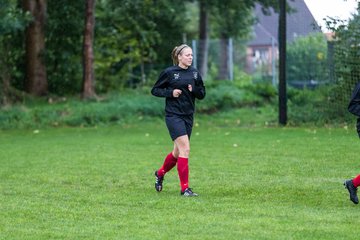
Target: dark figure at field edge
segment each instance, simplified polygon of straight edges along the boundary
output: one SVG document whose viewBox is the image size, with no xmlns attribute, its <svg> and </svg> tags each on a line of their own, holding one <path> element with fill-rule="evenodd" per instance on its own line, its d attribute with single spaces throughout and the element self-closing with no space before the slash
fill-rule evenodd
<svg viewBox="0 0 360 240">
<path fill-rule="evenodd" d="M 348 108 L 350 112 L 358 117 L 356 126 L 359 137 L 360 137 L 360 80 L 356 85 L 353 91 L 350 102 Z M 354 204 L 358 204 L 359 200 L 357 194 L 357 189 L 359 185 L 360 187 L 360 174 L 354 178 L 346 180 L 344 183 L 345 188 L 348 190 L 350 199 Z M 352 77 L 358 78 L 359 77 L 359 73 L 355 74 L 353 70 L 352 73 Z"/>
</svg>

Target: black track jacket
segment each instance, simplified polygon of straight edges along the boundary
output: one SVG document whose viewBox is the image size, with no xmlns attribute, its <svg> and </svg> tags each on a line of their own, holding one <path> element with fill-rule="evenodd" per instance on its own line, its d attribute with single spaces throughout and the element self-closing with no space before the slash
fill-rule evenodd
<svg viewBox="0 0 360 240">
<path fill-rule="evenodd" d="M 192 115 L 195 110 L 195 98 L 199 99 L 203 99 L 206 93 L 204 84 L 202 79 L 197 69 L 191 66 L 186 69 L 181 68 L 178 66 L 171 66 L 164 70 L 160 75 L 157 81 L 153 87 L 151 92 L 154 96 L 166 98 L 165 112 L 168 114 L 185 115 Z M 177 98 L 173 97 L 173 89 L 180 89 L 183 93 Z M 192 84 L 192 93 L 188 89 L 188 84 Z"/>
</svg>

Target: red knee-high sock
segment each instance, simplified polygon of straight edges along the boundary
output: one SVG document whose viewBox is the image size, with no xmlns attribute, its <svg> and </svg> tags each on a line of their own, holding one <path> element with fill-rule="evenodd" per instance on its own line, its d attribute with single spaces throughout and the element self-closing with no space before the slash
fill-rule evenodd
<svg viewBox="0 0 360 240">
<path fill-rule="evenodd" d="M 358 175 L 352 180 L 355 187 L 356 187 L 360 186 L 360 175 Z"/>
<path fill-rule="evenodd" d="M 166 157 L 162 166 L 161 167 L 158 171 L 158 176 L 161 177 L 165 175 L 168 172 L 175 166 L 177 162 L 177 158 L 174 157 L 171 151 Z"/>
<path fill-rule="evenodd" d="M 188 158 L 179 157 L 178 159 L 177 166 L 178 173 L 180 181 L 181 190 L 182 192 L 187 188 L 188 188 L 189 183 L 188 178 L 189 174 L 188 159 Z"/>
</svg>

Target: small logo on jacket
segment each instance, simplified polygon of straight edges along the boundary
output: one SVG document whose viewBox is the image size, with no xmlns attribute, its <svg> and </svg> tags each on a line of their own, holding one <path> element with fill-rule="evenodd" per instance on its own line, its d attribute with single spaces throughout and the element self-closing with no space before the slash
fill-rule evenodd
<svg viewBox="0 0 360 240">
<path fill-rule="evenodd" d="M 176 80 L 180 78 L 180 74 L 178 73 L 174 73 L 174 79 Z"/>
<path fill-rule="evenodd" d="M 193 76 L 196 81 L 198 77 L 198 72 L 193 72 Z"/>
</svg>

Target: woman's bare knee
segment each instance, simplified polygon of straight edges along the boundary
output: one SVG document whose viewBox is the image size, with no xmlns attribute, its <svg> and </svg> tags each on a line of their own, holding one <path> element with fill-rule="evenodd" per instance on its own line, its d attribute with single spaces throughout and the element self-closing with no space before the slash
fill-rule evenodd
<svg viewBox="0 0 360 240">
<path fill-rule="evenodd" d="M 183 136 L 181 136 L 176 139 L 175 141 L 175 145 L 176 145 L 179 152 L 179 156 L 182 157 L 188 158 L 190 153 L 190 143 L 187 135 Z"/>
<path fill-rule="evenodd" d="M 179 156 L 183 157 L 188 158 L 190 153 L 190 148 L 183 148 L 185 149 L 180 149 L 179 152 Z"/>
<path fill-rule="evenodd" d="M 173 156 L 176 158 L 180 157 L 179 156 L 179 149 L 175 143 L 174 144 L 174 148 L 172 152 Z"/>
</svg>

